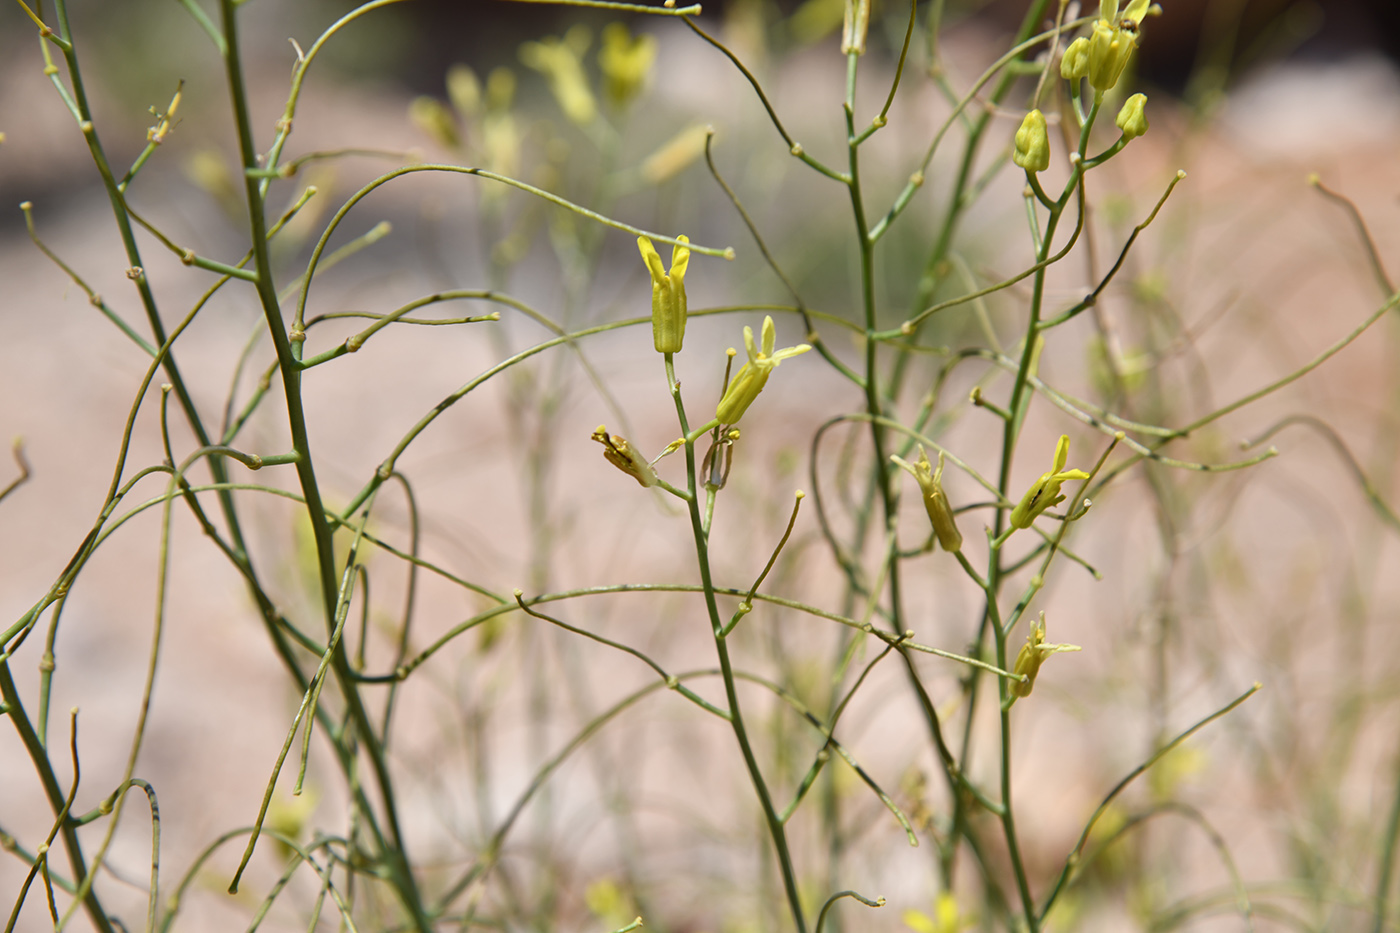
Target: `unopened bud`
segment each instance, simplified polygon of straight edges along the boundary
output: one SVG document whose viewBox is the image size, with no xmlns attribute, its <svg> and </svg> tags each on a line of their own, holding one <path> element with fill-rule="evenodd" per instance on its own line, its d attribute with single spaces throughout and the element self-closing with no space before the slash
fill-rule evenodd
<svg viewBox="0 0 1400 933">
<path fill-rule="evenodd" d="M 1013 159 L 1014 163 L 1030 172 L 1039 172 L 1048 168 L 1050 155 L 1048 133 L 1045 117 L 1040 110 L 1036 109 L 1027 114 L 1015 135 Z"/>
<path fill-rule="evenodd" d="M 1077 82 L 1088 75 L 1089 69 L 1089 39 L 1081 37 L 1074 40 L 1067 48 L 1061 62 L 1060 71 L 1063 78 L 1072 82 Z"/>
<path fill-rule="evenodd" d="M 1120 110 L 1116 119 L 1116 124 L 1121 130 L 1125 140 L 1131 140 L 1145 134 L 1149 127 L 1145 112 L 1146 95 L 1140 92 L 1129 97 Z"/>
</svg>

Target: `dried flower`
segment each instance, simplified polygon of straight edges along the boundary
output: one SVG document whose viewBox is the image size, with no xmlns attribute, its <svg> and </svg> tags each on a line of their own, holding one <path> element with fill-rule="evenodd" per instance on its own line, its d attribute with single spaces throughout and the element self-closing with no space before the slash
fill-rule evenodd
<svg viewBox="0 0 1400 933">
<path fill-rule="evenodd" d="M 649 462 L 632 447 L 626 439 L 619 435 L 609 435 L 605 425 L 600 425 L 592 435 L 592 439 L 604 445 L 604 457 L 616 467 L 634 478 L 644 487 L 651 487 L 657 485 L 658 479 L 656 472 Z"/>
<path fill-rule="evenodd" d="M 915 477 L 922 491 L 924 504 L 938 541 L 945 551 L 956 552 L 960 550 L 963 539 L 955 524 L 953 511 L 941 484 L 941 477 L 944 466 L 944 455 L 940 450 L 937 469 L 933 469 L 922 445 L 919 445 L 919 459 L 916 464 L 911 464 L 892 454 L 891 459 Z"/>
<path fill-rule="evenodd" d="M 871 6 L 871 0 L 845 0 L 844 9 L 841 53 L 846 56 L 853 52 L 859 55 L 865 53 Z"/>
</svg>

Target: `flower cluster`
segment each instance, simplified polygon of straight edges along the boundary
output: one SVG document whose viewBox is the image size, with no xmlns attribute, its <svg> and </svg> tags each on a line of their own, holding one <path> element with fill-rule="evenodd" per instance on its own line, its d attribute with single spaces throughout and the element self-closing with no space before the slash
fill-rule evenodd
<svg viewBox="0 0 1400 933">
<path fill-rule="evenodd" d="M 1076 39 L 1067 49 L 1061 63 L 1061 74 L 1065 79 L 1075 82 L 1087 77 L 1092 87 L 1101 92 L 1109 90 L 1116 85 L 1136 45 L 1141 22 L 1148 12 L 1150 0 L 1131 0 L 1120 17 L 1117 0 L 1100 0 L 1100 16 L 1093 25 L 1089 36 Z"/>
</svg>

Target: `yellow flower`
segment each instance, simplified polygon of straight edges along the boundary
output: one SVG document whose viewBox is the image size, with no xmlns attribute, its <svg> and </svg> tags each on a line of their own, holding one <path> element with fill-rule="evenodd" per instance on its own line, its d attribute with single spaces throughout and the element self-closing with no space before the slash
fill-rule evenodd
<svg viewBox="0 0 1400 933">
<path fill-rule="evenodd" d="M 519 168 L 521 143 L 519 130 L 514 117 L 510 110 L 516 90 L 516 77 L 510 69 L 498 66 L 488 76 L 485 95 L 486 113 L 482 121 L 481 142 L 487 168 L 499 174 L 515 175 Z M 498 202 L 508 189 L 500 185 L 491 185 L 483 188 L 483 198 Z"/>
<path fill-rule="evenodd" d="M 1069 437 L 1063 434 L 1058 441 L 1053 469 L 1040 477 L 1024 495 L 1010 515 L 1010 523 L 1015 528 L 1022 529 L 1030 527 L 1035 518 L 1048 509 L 1061 502 L 1065 497 L 1059 492 L 1062 482 L 1073 479 L 1087 479 L 1089 474 L 1077 469 L 1064 470 L 1068 455 Z"/>
<path fill-rule="evenodd" d="M 717 408 L 716 417 L 721 424 L 733 425 L 737 423 L 762 390 L 771 372 L 783 360 L 810 351 L 810 345 L 804 344 L 775 351 L 775 329 L 771 316 L 766 316 L 762 328 L 762 350 L 756 348 L 752 328 L 744 326 L 744 337 L 748 360 L 730 382 Z"/>
<path fill-rule="evenodd" d="M 603 922 L 606 928 L 613 929 L 623 927 L 636 913 L 635 904 L 612 878 L 603 878 L 592 883 L 585 889 L 584 900 L 590 911 Z"/>
<path fill-rule="evenodd" d="M 270 801 L 264 826 L 294 841 L 298 841 L 302 839 L 319 801 L 320 793 L 314 786 L 306 786 L 300 795 L 289 798 L 278 794 Z M 277 839 L 277 849 L 284 858 L 291 856 L 294 851 L 285 843 Z"/>
<path fill-rule="evenodd" d="M 1116 124 L 1121 131 L 1125 140 L 1131 140 L 1145 134 L 1149 127 L 1145 114 L 1146 96 L 1138 92 L 1127 99 L 1117 115 Z"/>
<path fill-rule="evenodd" d="M 935 909 L 933 917 L 917 909 L 906 910 L 902 917 L 905 926 L 917 933 L 958 933 L 966 924 L 967 918 L 960 915 L 956 900 L 951 893 L 944 891 L 939 894 L 935 902 Z"/>
<path fill-rule="evenodd" d="M 519 50 L 520 61 L 528 67 L 544 75 L 556 100 L 568 119 L 581 126 L 590 124 L 597 115 L 597 105 L 584 73 L 581 57 L 590 42 L 587 27 L 579 25 L 570 29 L 563 40 L 552 36 L 541 40 L 522 43 Z"/>
<path fill-rule="evenodd" d="M 643 179 L 650 185 L 659 185 L 678 174 L 703 155 L 712 128 L 704 124 L 692 124 L 679 132 L 650 155 L 640 164 L 639 171 Z"/>
<path fill-rule="evenodd" d="M 1015 136 L 1013 158 L 1015 164 L 1031 172 L 1045 171 L 1049 164 L 1049 144 L 1046 120 L 1041 111 L 1037 109 L 1028 112 Z"/>
<path fill-rule="evenodd" d="M 1118 11 L 1118 0 L 1100 0 L 1100 16 L 1093 26 L 1089 41 L 1088 77 L 1092 86 L 1099 91 L 1106 91 L 1115 86 L 1136 44 L 1140 24 L 1147 12 L 1150 0 L 1131 0 L 1120 18 Z"/>
<path fill-rule="evenodd" d="M 956 552 L 960 550 L 963 539 L 955 524 L 953 511 L 941 484 L 941 477 L 944 466 L 944 455 L 940 450 L 937 469 L 933 469 L 921 444 L 918 463 L 911 464 L 892 454 L 891 459 L 915 477 L 921 489 L 925 506 L 939 543 L 947 552 Z"/>
<path fill-rule="evenodd" d="M 1041 611 L 1039 621 L 1032 624 L 1031 630 L 1016 659 L 1013 672 L 1026 678 L 1024 681 L 1011 681 L 1007 708 L 1014 704 L 1016 699 L 1030 695 L 1040 668 L 1044 660 L 1054 653 L 1080 651 L 1080 646 L 1065 644 L 1045 644 L 1045 635 L 1046 631 L 1044 613 Z"/>
<path fill-rule="evenodd" d="M 482 89 L 480 81 L 474 71 L 467 65 L 459 63 L 450 67 L 447 73 L 446 82 L 449 98 L 460 116 L 466 120 L 475 117 L 480 109 L 482 97 Z"/>
<path fill-rule="evenodd" d="M 410 103 L 409 117 L 416 127 L 433 138 L 441 145 L 447 148 L 456 148 L 459 143 L 456 124 L 449 110 L 437 99 L 427 96 L 419 96 Z"/>
<path fill-rule="evenodd" d="M 687 303 L 684 281 L 690 251 L 683 245 L 674 246 L 669 275 L 665 269 L 661 259 L 648 237 L 640 236 L 637 242 L 652 279 L 652 316 L 654 345 L 657 352 L 672 353 L 681 351 L 686 323 Z M 688 238 L 682 234 L 675 239 L 688 244 Z"/>
<path fill-rule="evenodd" d="M 605 26 L 601 34 L 602 45 L 598 55 L 598 63 L 604 78 L 604 90 L 611 102 L 619 107 L 629 102 L 641 89 L 656 58 L 657 46 L 655 37 L 644 34 L 631 39 L 627 26 L 619 21 Z"/>
<path fill-rule="evenodd" d="M 634 478 L 645 488 L 657 485 L 658 479 L 656 472 L 649 462 L 631 446 L 627 440 L 619 435 L 609 435 L 605 425 L 600 425 L 592 435 L 592 439 L 604 445 L 604 457 L 616 467 Z"/>
</svg>

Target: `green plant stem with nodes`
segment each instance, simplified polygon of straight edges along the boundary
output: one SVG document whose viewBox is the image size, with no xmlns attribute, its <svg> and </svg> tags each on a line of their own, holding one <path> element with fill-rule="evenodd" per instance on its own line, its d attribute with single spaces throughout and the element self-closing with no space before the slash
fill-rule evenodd
<svg viewBox="0 0 1400 933">
<path fill-rule="evenodd" d="M 67 45 L 62 47 L 72 89 L 71 99 L 74 113 L 109 198 L 129 267 L 129 277 L 136 285 L 155 343 L 166 344 L 166 333 L 155 298 L 143 269 L 141 257 L 123 195 L 113 174 L 93 122 L 69 25 L 66 0 L 54 0 L 55 13 L 59 26 L 59 36 Z M 191 426 L 202 445 L 208 445 L 210 441 L 172 354 L 167 352 L 163 366 Z M 237 550 L 243 551 L 242 534 L 235 518 L 231 499 L 225 499 L 221 505 Z M 227 477 L 218 461 L 211 463 L 216 482 L 225 482 Z M 54 74 L 55 85 L 66 95 Z"/>
<path fill-rule="evenodd" d="M 268 251 L 262 187 L 254 176 L 246 176 L 245 183 L 257 280 L 255 284 L 276 353 L 284 389 L 288 422 L 294 452 L 298 455 L 296 467 L 315 541 L 328 634 L 335 631 L 338 588 L 330 526 L 326 520 L 312 458 L 302 402 L 299 345 L 294 349 L 281 314 Z M 415 928 L 424 933 L 431 929 L 403 844 L 392 781 L 382 749 L 359 692 L 354 683 L 343 643 L 331 647 L 331 666 L 363 750 L 368 757 L 378 786 L 388 832 L 378 840 L 394 889 Z M 242 164 L 246 170 L 258 167 L 241 64 L 237 12 L 233 0 L 220 0 L 222 34 L 227 44 L 225 59 Z M 314 267 L 308 267 L 306 285 L 310 283 Z M 342 766 L 350 764 L 342 755 Z"/>
<path fill-rule="evenodd" d="M 763 812 L 764 819 L 778 858 L 785 893 L 797 933 L 806 933 L 807 926 L 785 830 L 752 747 L 739 703 L 734 673 L 724 632 L 725 627 L 719 612 L 709 559 L 708 528 L 701 515 L 694 444 L 674 368 L 672 354 L 667 352 L 664 356 L 667 383 L 673 398 L 681 433 L 687 438 L 684 447 L 689 498 L 687 504 L 705 604 L 723 677 L 730 723 Z"/>
<path fill-rule="evenodd" d="M 872 275 L 871 249 L 910 202 L 915 191 L 924 183 L 924 176 L 944 135 L 986 81 L 1057 31 L 1032 36 L 1049 0 L 1040 0 L 1029 5 L 1011 50 L 991 65 L 956 106 L 930 144 L 921 165 L 887 213 L 867 234 L 863 214 L 857 211 L 857 228 L 861 237 L 863 282 Z M 957 223 L 969 203 L 965 196 L 974 160 L 993 114 L 988 108 L 970 129 L 942 227 L 927 262 L 916 299 L 918 305 L 926 305 L 931 297 L 935 272 L 948 252 Z M 961 755 L 955 760 L 949 752 L 941 757 L 954 799 L 950 843 L 942 848 L 940 863 L 945 886 L 950 886 L 957 841 L 970 831 L 965 821 L 964 795 L 956 792 L 962 769 L 968 766 L 972 715 L 969 711 Z M 881 431 L 872 421 L 872 437 L 875 442 L 872 482 L 878 484 L 886 524 L 893 523 L 897 501 L 889 491 L 888 461 L 883 448 Z M 924 715 L 937 748 L 946 749 L 936 713 L 928 701 L 913 666 L 908 667 L 909 680 L 919 694 Z M 895 398 L 908 371 L 909 355 L 903 353 L 897 357 L 884 392 Z M 862 292 L 866 296 L 867 342 L 873 344 L 886 336 L 877 333 L 872 293 L 867 286 Z M 892 627 L 901 627 L 898 593 L 899 578 L 897 565 L 890 572 Z M 990 97 L 994 105 L 1007 96 L 1016 77 L 1007 69 Z M 880 393 L 867 384 L 867 410 L 873 419 L 881 416 Z M 1027 903 L 1028 891 L 1014 842 L 1011 849 L 1023 902 Z M 1002 805 L 1003 823 L 1009 837 L 1014 836 L 1009 797 L 1004 795 Z M 914 334 L 922 315 L 912 319 L 899 329 L 899 335 Z M 874 353 L 867 353 L 867 382 L 874 381 Z M 854 73 L 848 71 L 847 109 L 853 100 Z M 970 672 L 970 705 L 975 703 L 976 672 Z M 988 600 L 989 610 L 994 608 L 995 588 L 990 588 Z M 1005 667 L 1004 652 L 998 655 L 998 667 Z M 950 767 L 953 760 L 960 761 L 956 772 Z M 1004 481 L 999 494 L 1007 496 Z"/>
<path fill-rule="evenodd" d="M 1021 358 L 1013 383 L 1007 408 L 1010 417 L 1003 417 L 1003 438 L 997 489 L 1001 498 L 1009 498 L 1012 461 L 1020 429 L 1029 407 L 1028 380 L 1037 352 L 1037 334 L 1044 295 L 1045 267 L 1059 222 L 1072 194 L 1079 191 L 1081 220 L 1083 212 L 1082 157 L 1092 122 L 1092 116 L 1081 136 L 1078 159 L 1071 157 L 1071 176 L 1060 198 L 1050 204 L 1044 231 L 1040 236 L 1036 260 L 1039 267 L 1035 273 Z M 1001 821 L 1028 929 L 1034 933 L 1040 925 L 1017 839 L 1011 793 L 1012 756 L 1009 687 L 1004 680 L 1000 684 L 1000 725 Z M 1003 538 L 1007 513 L 998 508 L 993 521 L 985 586 L 987 611 L 982 629 L 992 632 L 997 666 L 1007 668 L 1007 639 L 1015 617 L 1003 625 L 998 607 L 998 600 L 1005 573 L 999 543 Z M 1077 231 L 1065 248 L 1071 247 L 1077 237 Z"/>
<path fill-rule="evenodd" d="M 128 213 L 120 185 L 115 184 L 89 113 L 75 54 L 71 42 L 58 43 L 65 53 L 75 93 L 70 97 L 56 77 L 57 70 L 51 67 L 50 72 L 55 75 L 55 86 L 80 124 L 97 168 L 106 185 L 131 266 L 129 276 L 137 285 L 153 331 L 163 345 L 153 364 L 164 366 L 196 435 L 203 441 L 206 449 L 211 449 L 207 436 L 168 350 L 183 326 L 166 338 L 146 277 L 141 268 L 140 261 L 127 219 Z M 243 569 L 258 592 L 259 601 L 264 605 L 264 616 L 269 622 L 271 633 L 280 653 L 295 673 L 295 666 L 285 645 L 271 623 L 273 613 L 257 587 L 248 565 L 242 542 L 242 534 L 233 506 L 222 462 L 214 457 L 210 464 L 216 480 L 217 491 L 233 540 L 233 547 L 223 545 L 230 558 Z M 105 916 L 99 916 L 101 909 L 91 888 L 91 875 L 84 871 L 76 871 L 76 876 L 80 878 L 78 901 L 86 905 L 99 929 L 108 929 Z M 41 742 L 47 713 L 48 686 L 51 678 L 51 670 L 45 669 L 41 686 L 40 709 L 41 715 L 39 737 Z M 54 595 L 60 598 L 71 583 L 71 574 L 75 574 L 86 559 L 86 555 L 79 555 L 65 574 L 68 579 L 55 588 Z M 76 859 L 75 867 L 82 862 L 76 848 L 76 837 L 65 829 L 65 841 L 70 853 L 70 859 Z M 125 440 L 109 499 L 109 506 L 116 504 L 112 497 L 120 480 L 125 453 Z M 64 4 L 59 2 L 56 9 L 61 28 L 66 32 L 69 28 Z M 150 346 L 133 334 L 113 314 L 108 315 L 146 350 Z M 69 268 L 59 263 L 89 293 L 95 305 L 104 306 Z M 48 657 L 52 658 L 52 645 L 57 626 L 57 611 L 49 635 Z M 107 838 L 109 842 L 120 817 L 119 810 L 111 824 Z M 33 611 L 17 625 L 22 628 L 28 624 L 25 620 L 37 620 L 37 615 Z M 205 520 L 206 529 L 219 541 L 218 535 Z M 100 865 L 104 854 L 100 852 L 93 866 Z M 142 730 L 138 727 L 136 742 L 139 746 Z M 230 267 L 226 271 L 233 274 L 238 271 Z M 138 164 L 124 181 L 128 182 Z M 130 433 L 130 421 L 127 430 L 126 438 Z M 22 718 L 22 713 L 16 716 L 17 721 Z M 41 773 L 48 769 L 40 766 Z M 194 316 L 192 311 L 187 323 Z M 147 383 L 152 374 L 148 372 Z M 220 286 L 216 285 L 209 294 Z M 149 686 L 146 694 L 149 699 Z M 29 730 L 21 729 L 22 734 Z M 104 841 L 103 852 L 107 845 Z"/>
</svg>

